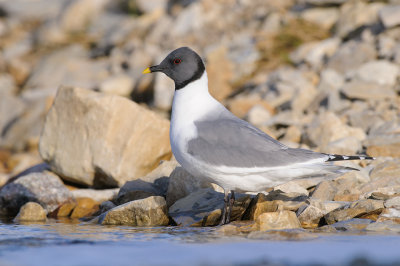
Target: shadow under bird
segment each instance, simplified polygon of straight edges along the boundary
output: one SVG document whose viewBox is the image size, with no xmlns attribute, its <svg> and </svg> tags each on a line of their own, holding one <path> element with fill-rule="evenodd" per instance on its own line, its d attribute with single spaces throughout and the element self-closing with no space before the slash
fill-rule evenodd
<svg viewBox="0 0 400 266">
<path fill-rule="evenodd" d="M 326 176 L 331 177 L 356 169 L 332 164 L 336 161 L 349 160 L 374 159 L 372 157 L 362 156 L 350 156 L 327 154 L 304 149 L 290 148 L 271 137 L 259 129 L 235 116 L 214 98 L 210 94 L 208 88 L 208 81 L 204 63 L 198 54 L 188 47 L 182 47 L 173 51 L 158 65 L 152 66 L 144 70 L 143 73 L 162 72 L 172 79 L 175 83 L 175 90 L 173 99 L 170 132 L 170 139 L 172 151 L 178 162 L 193 176 L 206 179 L 222 187 L 225 193 L 223 210 L 220 224 L 230 223 L 230 216 L 235 198 L 234 191 L 249 192 L 258 192 L 295 179 L 301 178 Z"/>
</svg>

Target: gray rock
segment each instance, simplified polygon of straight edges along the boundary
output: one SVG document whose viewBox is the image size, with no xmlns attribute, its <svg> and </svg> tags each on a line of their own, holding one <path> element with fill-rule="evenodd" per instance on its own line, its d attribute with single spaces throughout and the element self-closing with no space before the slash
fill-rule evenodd
<svg viewBox="0 0 400 266">
<path fill-rule="evenodd" d="M 300 207 L 296 214 L 303 228 L 314 228 L 318 227 L 319 224 L 321 219 L 325 214 L 323 211 L 316 207 L 311 205 L 303 205 L 303 207 Z"/>
<path fill-rule="evenodd" d="M 58 92 L 54 103 L 47 116 L 39 146 L 40 153 L 43 159 L 49 163 L 54 171 L 58 173 L 66 180 L 100 188 L 122 186 L 127 181 L 137 179 L 153 170 L 160 160 L 170 158 L 169 129 L 169 122 L 137 104 L 119 96 L 106 95 L 82 89 L 67 87 L 61 87 Z M 74 132 L 74 134 L 65 134 L 65 132 Z"/>
<path fill-rule="evenodd" d="M 348 220 L 354 218 L 364 217 L 369 217 L 372 215 L 379 215 L 384 208 L 383 201 L 379 200 L 374 200 L 369 199 L 365 200 L 361 200 L 354 202 L 348 207 L 341 208 L 334 210 L 330 212 L 324 216 L 325 220 L 328 224 L 333 224 L 340 221 Z"/>
<path fill-rule="evenodd" d="M 84 32 L 94 19 L 100 15 L 105 8 L 111 1 L 107 0 L 89 1 L 91 0 L 72 0 L 67 2 L 64 4 L 58 15 L 47 21 L 44 27 L 42 27 L 39 36 L 39 41 L 48 44 L 58 44 L 67 42 L 70 34 L 75 34 L 80 32 Z"/>
<path fill-rule="evenodd" d="M 324 65 L 325 59 L 331 57 L 335 53 L 338 48 L 340 44 L 340 38 L 330 38 L 317 42 L 313 42 L 305 43 L 292 53 L 290 55 L 291 60 L 295 63 L 299 63 L 304 62 L 308 63 L 313 69 L 318 70 Z"/>
<path fill-rule="evenodd" d="M 26 106 L 24 102 L 19 98 L 16 97 L 1 90 L 0 93 L 0 133 L 1 131 L 0 140 L 0 146 L 5 147 L 13 147 L 13 142 L 8 139 L 12 137 L 7 136 L 11 128 L 20 118 L 23 114 L 25 110 Z"/>
<path fill-rule="evenodd" d="M 318 150 L 322 152 L 352 154 L 357 152 L 361 147 L 361 143 L 366 137 L 366 135 L 362 129 L 349 126 L 342 122 L 334 113 L 330 112 L 323 112 L 317 118 L 316 116 L 307 130 L 307 133 L 311 141 L 318 146 Z M 345 146 L 349 143 L 356 146 Z M 351 140 L 347 143 L 347 138 Z M 340 143 L 344 141 L 344 144 Z"/>
<path fill-rule="evenodd" d="M 116 207 L 116 205 L 111 201 L 105 201 L 103 202 L 99 205 L 100 213 L 104 213 Z"/>
<path fill-rule="evenodd" d="M 320 76 L 320 81 L 317 87 L 319 91 L 321 91 L 327 98 L 327 109 L 332 111 L 336 111 L 345 108 L 347 103 L 342 100 L 339 94 L 339 91 L 342 87 L 345 81 L 344 76 L 332 69 L 326 68 L 321 71 Z"/>
<path fill-rule="evenodd" d="M 169 214 L 175 222 L 176 224 L 186 226 L 212 226 L 216 225 L 220 222 L 222 210 L 224 203 L 224 194 L 217 192 L 210 188 L 202 188 L 190 194 L 186 197 L 180 199 L 173 204 L 169 209 Z M 249 205 L 251 200 L 250 195 L 242 194 L 235 194 L 236 198 L 231 217 L 231 221 L 240 219 Z"/>
<path fill-rule="evenodd" d="M 358 68 L 364 63 L 376 59 L 377 53 L 375 49 L 374 45 L 364 42 L 351 40 L 342 44 L 334 55 L 328 60 L 327 67 L 336 70 L 338 73 L 345 74 L 350 71 L 353 71 Z"/>
<path fill-rule="evenodd" d="M 380 99 L 385 99 L 394 97 L 396 94 L 392 87 L 387 85 L 379 84 L 372 81 L 363 81 L 355 80 L 345 84 L 341 90 L 348 98 L 353 99 L 371 100 Z"/>
<path fill-rule="evenodd" d="M 167 191 L 169 187 L 171 173 L 175 170 L 178 164 L 175 160 L 171 161 L 166 161 L 162 162 L 159 166 L 147 175 L 136 180 L 129 181 L 124 184 L 119 191 L 118 195 L 114 202 L 119 205 L 131 201 L 145 198 L 151 196 L 162 196 L 168 199 L 168 195 Z"/>
<path fill-rule="evenodd" d="M 106 93 L 115 94 L 115 95 L 124 96 L 129 96 L 132 92 L 134 86 L 134 82 L 132 78 L 129 76 L 125 74 L 118 74 L 120 75 L 115 75 L 108 78 L 102 82 L 99 86 L 99 91 Z"/>
<path fill-rule="evenodd" d="M 400 176 L 400 164 L 399 159 L 393 160 L 383 162 L 378 164 L 370 173 L 371 181 L 367 183 L 360 188 L 360 191 L 368 195 L 374 192 L 380 192 L 379 189 L 382 188 L 393 188 L 400 185 L 399 174 Z M 393 190 L 392 193 L 396 193 Z"/>
<path fill-rule="evenodd" d="M 383 4 L 381 3 L 367 3 L 360 1 L 348 1 L 340 7 L 340 13 L 338 22 L 335 26 L 335 30 L 336 34 L 340 37 L 345 37 L 362 26 L 367 25 L 376 24 L 378 21 L 378 11 L 382 8 Z"/>
<path fill-rule="evenodd" d="M 337 222 L 330 225 L 333 227 L 338 231 L 349 231 L 351 232 L 364 230 L 369 224 L 373 223 L 373 221 L 369 219 L 363 219 L 353 218 L 353 219 Z"/>
<path fill-rule="evenodd" d="M 148 198 L 132 201 L 116 207 L 104 213 L 97 218 L 93 222 L 105 225 L 120 225 L 143 226 L 163 226 L 168 225 L 169 221 L 167 214 L 167 208 L 165 200 L 163 197 L 155 197 L 153 196 Z"/>
<path fill-rule="evenodd" d="M 166 0 L 137 0 L 135 1 L 134 1 L 137 7 L 141 12 L 145 13 L 149 13 L 154 11 L 158 9 L 162 9 L 163 10 L 167 8 L 168 1 Z"/>
<path fill-rule="evenodd" d="M 89 189 L 76 189 L 71 191 L 72 194 L 75 199 L 80 198 L 90 198 L 94 200 L 94 201 L 101 202 L 108 201 L 114 199 L 117 195 L 119 191 L 118 187 L 115 189 L 105 189 L 101 190 Z"/>
<path fill-rule="evenodd" d="M 266 123 L 271 117 L 271 113 L 261 105 L 254 105 L 249 111 L 246 116 L 246 120 L 250 123 L 256 126 L 260 126 Z"/>
<path fill-rule="evenodd" d="M 378 60 L 376 61 L 372 61 L 364 64 L 357 70 L 356 74 L 356 78 L 362 81 L 367 82 L 373 82 L 382 85 L 395 86 L 397 78 L 400 72 L 400 67 L 397 65 L 384 60 Z"/>
<path fill-rule="evenodd" d="M 4 215 L 8 215 L 12 216 L 16 215 L 21 206 L 30 201 L 36 202 L 43 206 L 45 210 L 49 213 L 53 211 L 62 204 L 73 199 L 71 192 L 64 186 L 59 177 L 52 173 L 46 171 L 41 173 L 33 173 L 20 177 L 14 181 L 5 185 L 0 191 L 0 199 L 1 213 Z"/>
<path fill-rule="evenodd" d="M 332 28 L 337 21 L 339 17 L 339 10 L 336 8 L 310 8 L 305 10 L 300 14 L 300 18 L 306 21 L 308 21 L 316 24 L 328 30 Z"/>
<path fill-rule="evenodd" d="M 378 36 L 378 45 L 377 43 L 379 55 L 380 58 L 384 58 L 389 60 L 395 56 L 395 49 L 397 44 L 396 40 L 388 36 L 382 35 L 382 34 Z"/>
<path fill-rule="evenodd" d="M 302 0 L 300 1 L 311 5 L 320 6 L 325 6 L 340 5 L 345 3 L 349 0 Z"/>
<path fill-rule="evenodd" d="M 385 232 L 400 233 L 400 224 L 396 223 L 392 221 L 388 220 L 389 221 L 378 222 L 372 223 L 368 225 L 365 229 L 366 231 L 381 232 Z"/>
<path fill-rule="evenodd" d="M 330 201 L 333 200 L 333 199 L 337 192 L 337 190 L 332 181 L 324 181 L 317 185 L 315 189 L 311 195 L 312 198 L 315 199 Z"/>
<path fill-rule="evenodd" d="M 17 89 L 16 86 L 14 78 L 10 74 L 6 73 L 1 73 L 0 76 L 0 85 L 1 91 L 0 95 L 2 95 L 2 97 L 5 97 L 5 95 L 13 95 L 15 94 Z M 1 62 L 1 58 L 0 60 Z"/>
<path fill-rule="evenodd" d="M 400 5 L 389 5 L 382 7 L 379 11 L 379 17 L 383 24 L 386 28 L 390 28 L 395 26 L 400 25 Z"/>
<path fill-rule="evenodd" d="M 398 197 L 394 197 L 390 199 L 386 200 L 384 204 L 386 208 L 395 208 L 400 210 L 400 196 L 396 196 Z"/>
<path fill-rule="evenodd" d="M 211 183 L 202 179 L 195 177 L 190 174 L 183 168 L 178 166 L 174 170 L 170 175 L 169 178 L 168 191 L 167 189 L 166 198 L 167 206 L 169 207 L 173 205 L 177 201 L 202 188 L 210 188 L 212 187 Z"/>
<path fill-rule="evenodd" d="M 30 19 L 40 19 L 40 20 L 51 17 L 56 16 L 63 7 L 67 1 L 67 0 L 54 1 L 50 0 L 39 0 L 34 2 L 23 0 L 19 0 L 15 1 L 2 1 L 1 5 L 4 10 L 11 16 L 17 18 L 29 20 Z"/>
<path fill-rule="evenodd" d="M 31 74 L 24 87 L 28 89 L 53 90 L 53 96 L 60 85 L 71 86 L 77 86 L 92 89 L 98 87 L 101 82 L 107 79 L 110 75 L 107 69 L 108 63 L 105 59 L 90 60 L 88 52 L 81 45 L 71 45 L 53 52 L 42 58 Z"/>
<path fill-rule="evenodd" d="M 46 221 L 47 217 L 46 212 L 41 205 L 35 202 L 28 202 L 22 206 L 19 211 L 17 215 L 14 219 L 14 222 L 36 221 Z"/>
</svg>

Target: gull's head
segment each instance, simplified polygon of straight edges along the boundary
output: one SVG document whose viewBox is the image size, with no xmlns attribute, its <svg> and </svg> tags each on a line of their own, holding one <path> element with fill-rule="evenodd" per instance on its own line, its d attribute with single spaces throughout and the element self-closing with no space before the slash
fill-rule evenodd
<svg viewBox="0 0 400 266">
<path fill-rule="evenodd" d="M 144 70 L 143 73 L 161 72 L 165 74 L 172 79 L 175 83 L 175 90 L 181 89 L 191 82 L 201 78 L 205 70 L 204 64 L 200 56 L 194 51 L 187 47 L 182 47 L 173 51 L 158 65 L 152 66 Z"/>
</svg>

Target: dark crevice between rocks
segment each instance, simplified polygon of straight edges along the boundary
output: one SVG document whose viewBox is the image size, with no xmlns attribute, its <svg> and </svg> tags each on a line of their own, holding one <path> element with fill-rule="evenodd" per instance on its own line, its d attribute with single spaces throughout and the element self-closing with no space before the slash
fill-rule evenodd
<svg viewBox="0 0 400 266">
<path fill-rule="evenodd" d="M 105 173 L 102 169 L 96 166 L 95 169 L 94 179 L 93 182 L 93 188 L 97 189 L 112 188 L 117 188 L 118 186 L 118 182 L 113 178 L 109 175 Z"/>
</svg>

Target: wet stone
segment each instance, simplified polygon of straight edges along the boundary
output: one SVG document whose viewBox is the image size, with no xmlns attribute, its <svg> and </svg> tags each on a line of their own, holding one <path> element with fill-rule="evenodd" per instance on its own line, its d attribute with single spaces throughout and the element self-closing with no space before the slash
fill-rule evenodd
<svg viewBox="0 0 400 266">
<path fill-rule="evenodd" d="M 167 208 L 165 200 L 163 197 L 153 196 L 148 198 L 132 201 L 116 207 L 110 210 L 96 218 L 92 221 L 105 225 L 120 225 L 143 226 L 157 226 L 168 225 L 169 221 L 167 214 Z"/>
<path fill-rule="evenodd" d="M 367 219 L 361 219 L 355 218 L 353 219 L 337 222 L 336 223 L 329 225 L 333 227 L 338 231 L 351 231 L 351 232 L 364 230 L 368 225 L 374 222 L 373 220 Z"/>
<path fill-rule="evenodd" d="M 275 230 L 290 229 L 301 228 L 301 225 L 295 213 L 291 211 L 282 210 L 284 211 L 272 212 L 267 212 L 262 214 L 257 217 L 255 227 L 257 230 L 262 231 Z"/>
<path fill-rule="evenodd" d="M 15 217 L 14 221 L 18 222 L 23 221 L 45 221 L 47 217 L 46 216 L 46 212 L 41 205 L 35 202 L 29 202 L 25 204 L 24 204 L 19 211 L 18 215 Z"/>
</svg>

